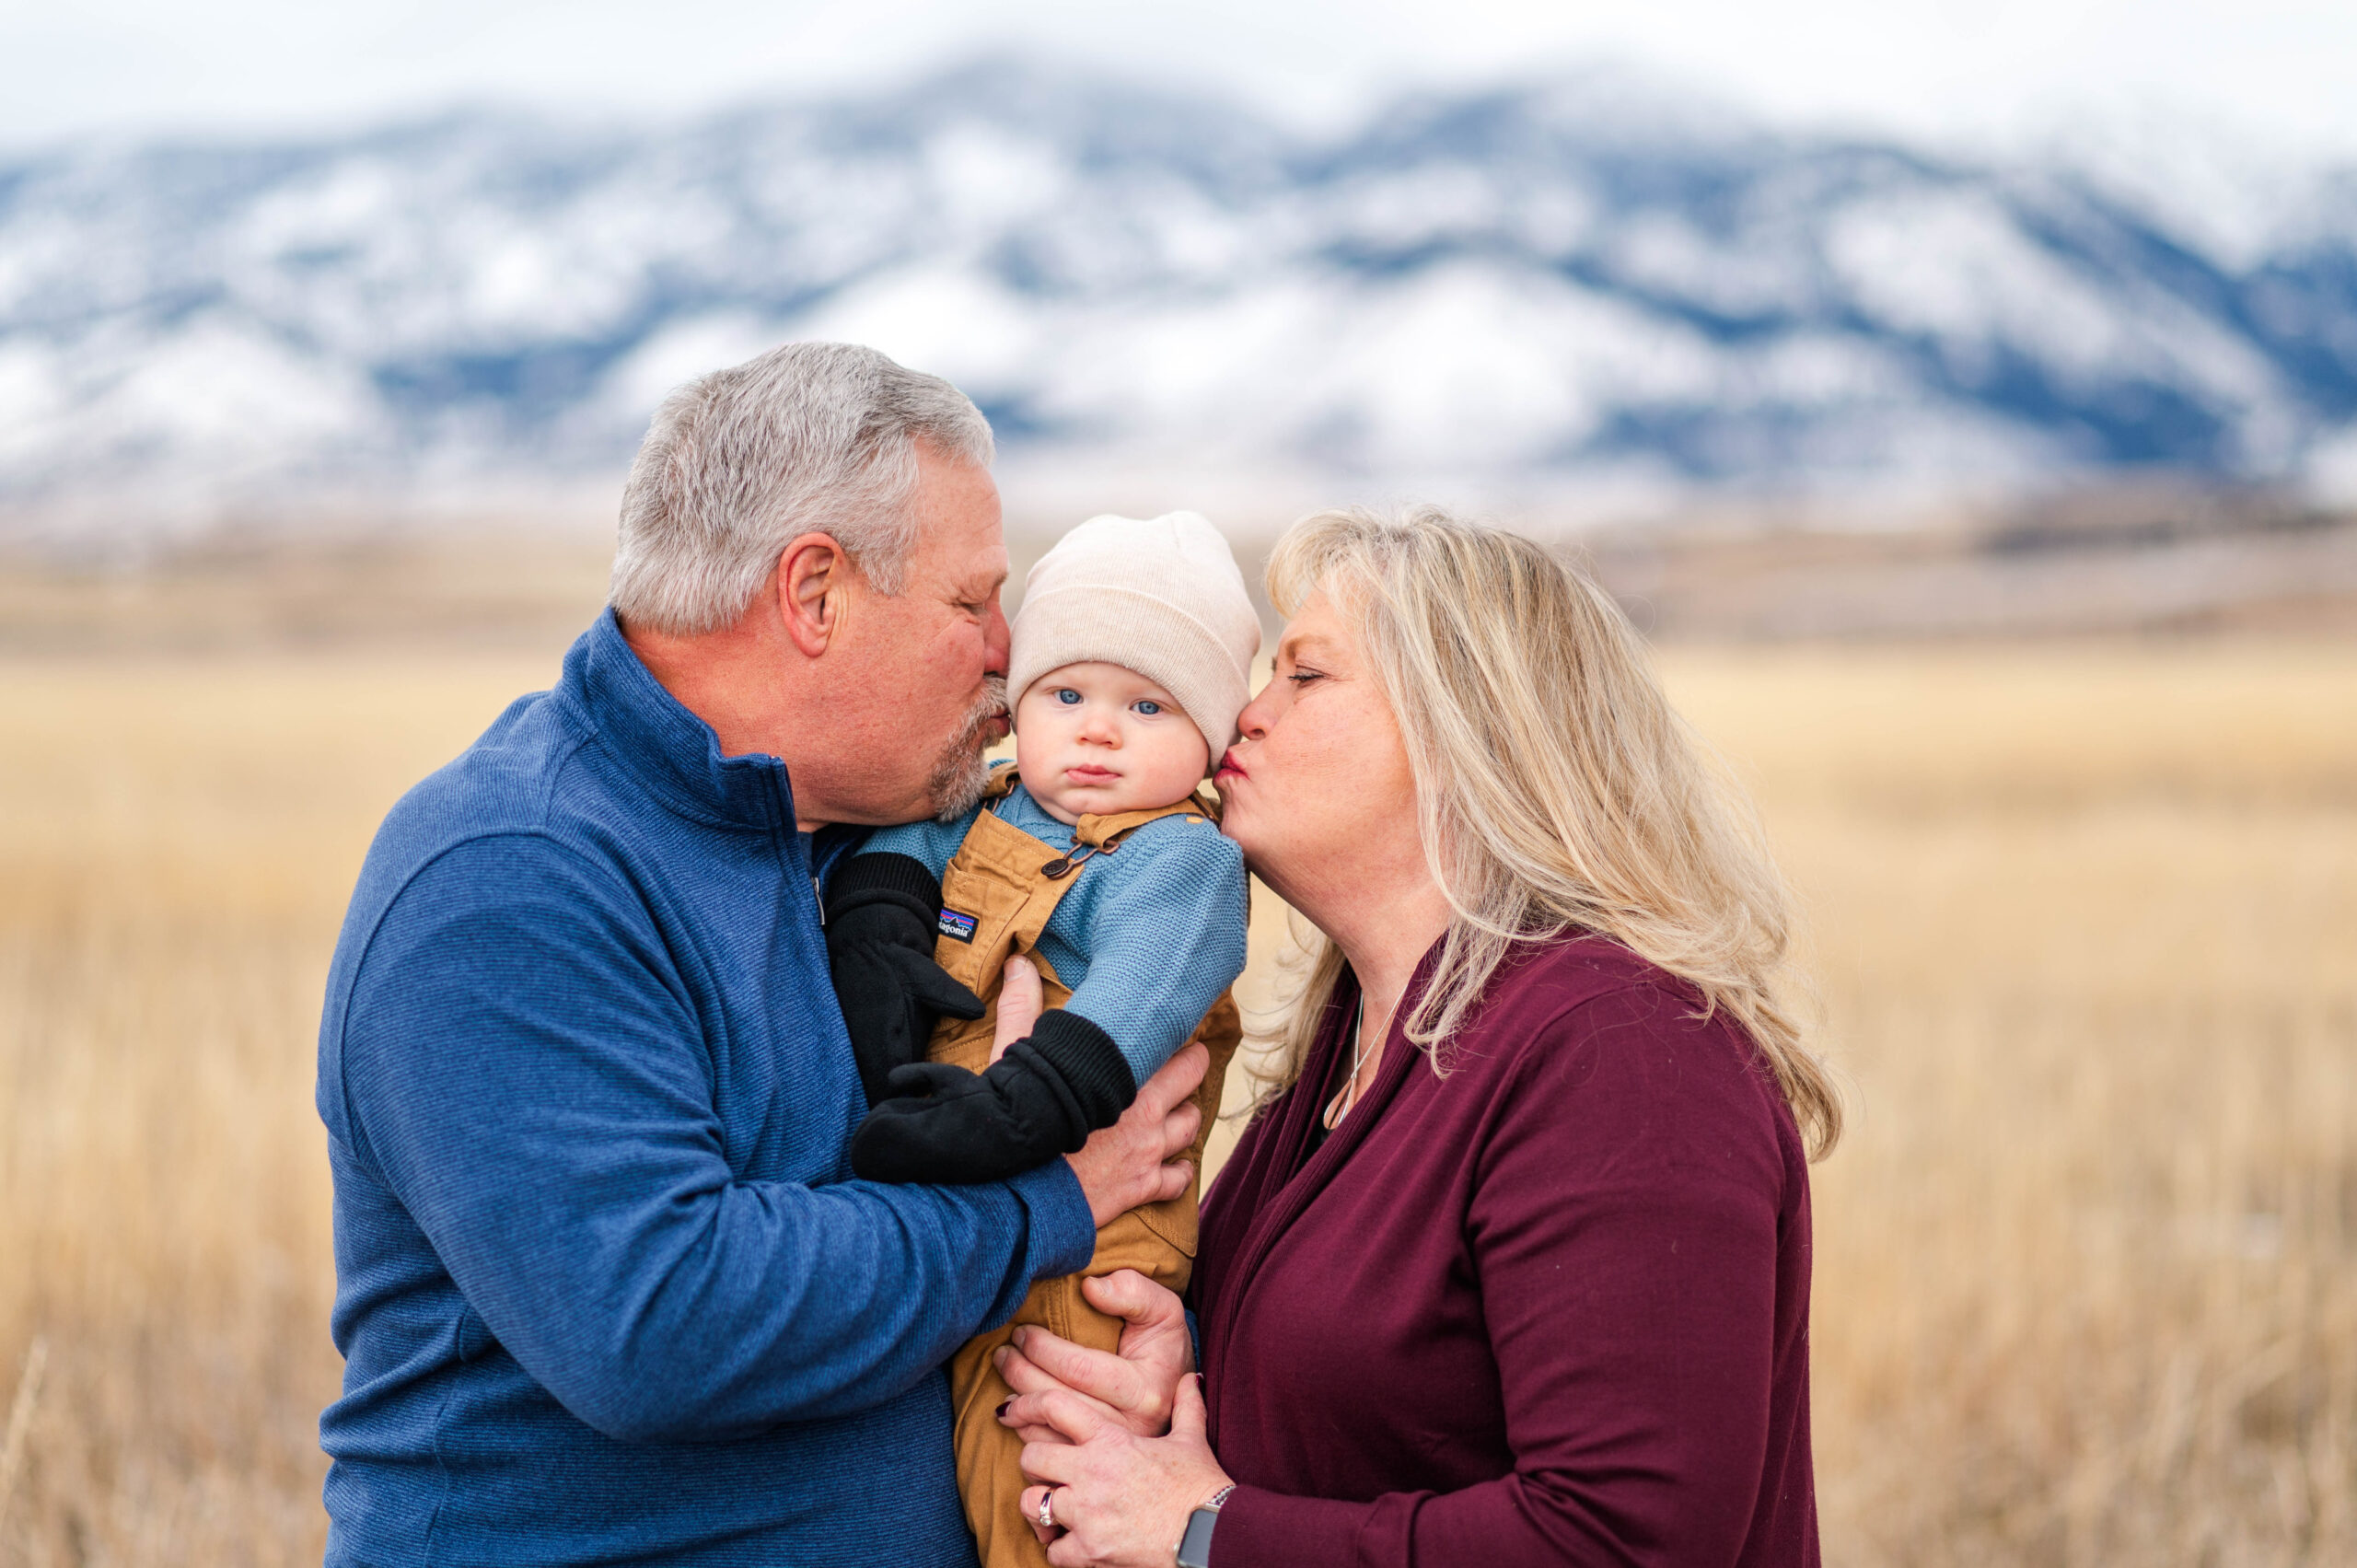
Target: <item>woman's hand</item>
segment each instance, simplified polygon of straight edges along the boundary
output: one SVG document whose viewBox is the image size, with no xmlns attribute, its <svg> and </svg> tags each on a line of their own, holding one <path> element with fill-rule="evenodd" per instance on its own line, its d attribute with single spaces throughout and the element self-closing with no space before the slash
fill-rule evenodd
<svg viewBox="0 0 2357 1568">
<path fill-rule="evenodd" d="M 1021 1493 L 1021 1506 L 1056 1568 L 1167 1568 L 1191 1513 L 1231 1483 L 1208 1446 L 1199 1376 L 1188 1376 L 1178 1387 L 1169 1435 L 1145 1438 L 1097 1412 L 1093 1402 L 1067 1393 L 1044 1396 L 1044 1411 L 1064 1442 L 1028 1444 L 1021 1452 L 1024 1473 L 1039 1482 Z M 1040 1528 L 1042 1500 L 1048 1504 L 1053 1529 Z"/>
<path fill-rule="evenodd" d="M 1016 1394 L 998 1417 L 1028 1443 L 1062 1441 L 1045 1411 L 1046 1396 L 1064 1391 L 1095 1403 L 1102 1414 L 1140 1436 L 1160 1436 L 1168 1430 L 1178 1384 L 1193 1368 L 1193 1346 L 1179 1297 L 1137 1271 L 1125 1270 L 1082 1281 L 1084 1297 L 1101 1313 L 1126 1320 L 1115 1353 L 1078 1346 L 1046 1330 L 1028 1326 L 1016 1329 L 1012 1343 L 994 1352 L 994 1365 Z"/>
</svg>

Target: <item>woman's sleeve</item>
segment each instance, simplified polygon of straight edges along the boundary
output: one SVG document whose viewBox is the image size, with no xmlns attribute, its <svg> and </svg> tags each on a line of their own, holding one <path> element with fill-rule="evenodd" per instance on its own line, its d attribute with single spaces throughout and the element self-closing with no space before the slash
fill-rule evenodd
<svg viewBox="0 0 2357 1568">
<path fill-rule="evenodd" d="M 1697 1025 L 1687 1003 L 1648 986 L 1601 996 L 1569 1012 L 1527 1049 L 1486 1122 L 1466 1237 L 1502 1385 L 1513 1473 L 1458 1492 L 1388 1494 L 1368 1504 L 1286 1497 L 1240 1487 L 1225 1508 L 1214 1541 L 1217 1568 L 1263 1564 L 1652 1564 L 1707 1568 L 1734 1562 L 1755 1512 L 1768 1443 L 1783 1158 L 1771 1097 L 1724 1021 Z"/>
</svg>

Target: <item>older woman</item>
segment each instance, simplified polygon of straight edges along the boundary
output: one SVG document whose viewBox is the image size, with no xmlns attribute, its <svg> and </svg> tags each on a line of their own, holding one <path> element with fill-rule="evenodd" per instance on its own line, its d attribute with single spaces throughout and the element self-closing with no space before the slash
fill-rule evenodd
<svg viewBox="0 0 2357 1568">
<path fill-rule="evenodd" d="M 1292 620 L 1219 777 L 1226 828 L 1258 873 L 1324 936 L 1280 1053 L 1277 1081 L 1206 1201 L 1191 1298 L 1200 1321 L 1200 1384 L 1175 1297 L 1132 1275 L 1096 1287 L 1132 1325 L 1117 1359 L 1031 1330 L 1004 1358 L 1034 1488 L 1022 1500 L 1056 1563 L 1270 1565 L 1603 1563 L 1800 1565 L 1818 1561 L 1808 1426 L 1809 1157 L 1837 1136 L 1840 1102 L 1775 993 L 1785 941 L 1784 894 L 1747 814 L 1666 705 L 1626 620 L 1596 587 L 1527 540 L 1427 512 L 1396 523 L 1353 513 L 1311 517 L 1282 540 L 1269 572 L 1273 598 Z"/>
</svg>

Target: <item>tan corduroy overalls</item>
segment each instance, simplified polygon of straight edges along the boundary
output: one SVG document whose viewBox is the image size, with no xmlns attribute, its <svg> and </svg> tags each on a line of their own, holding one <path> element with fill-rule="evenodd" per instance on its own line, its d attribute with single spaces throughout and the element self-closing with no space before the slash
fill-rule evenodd
<svg viewBox="0 0 2357 1568">
<path fill-rule="evenodd" d="M 988 1066 L 1004 961 L 1021 952 L 1039 966 L 1046 1006 L 1061 1006 L 1072 994 L 1035 947 L 1058 902 L 1097 855 L 1117 853 L 1125 835 L 1144 823 L 1172 815 L 1215 817 L 1215 808 L 1196 796 L 1172 806 L 1109 816 L 1083 816 L 1074 829 L 1079 848 L 1067 854 L 983 809 L 943 875 L 944 931 L 935 947 L 939 964 L 984 1000 L 990 1011 L 980 1020 L 942 1019 L 932 1039 L 929 1057 L 981 1073 Z M 1076 1343 L 1109 1352 L 1116 1350 L 1123 1320 L 1100 1314 L 1082 1298 L 1078 1274 L 1037 1282 L 1009 1324 L 968 1342 L 950 1362 L 958 1488 L 984 1568 L 1044 1568 L 1046 1555 L 1020 1516 L 1020 1440 L 996 1419 L 996 1408 L 1012 1394 L 989 1358 L 1019 1324 L 1039 1325 Z M 1208 1047 L 1212 1063 L 1194 1098 L 1203 1119 L 1191 1153 L 1199 1176 L 1181 1197 L 1129 1211 L 1100 1228 L 1086 1276 L 1134 1269 L 1173 1290 L 1184 1292 L 1196 1250 L 1201 1158 L 1219 1107 L 1225 1071 L 1240 1038 L 1240 1019 L 1232 994 L 1223 993 L 1193 1037 Z M 1015 769 L 1002 766 L 993 775 L 985 801 L 1002 799 L 1015 784 Z M 970 937 L 949 935 L 961 915 L 972 921 Z"/>
</svg>

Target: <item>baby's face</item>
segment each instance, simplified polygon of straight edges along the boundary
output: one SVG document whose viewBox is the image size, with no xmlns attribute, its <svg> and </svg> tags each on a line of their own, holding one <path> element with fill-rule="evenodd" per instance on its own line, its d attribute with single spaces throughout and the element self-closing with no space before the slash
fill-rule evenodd
<svg viewBox="0 0 2357 1568">
<path fill-rule="evenodd" d="M 1202 735 L 1164 689 L 1134 672 L 1111 663 L 1092 662 L 1068 665 L 1041 676 L 1020 696 L 1015 713 L 1017 762 L 1023 784 L 1051 816 L 1069 826 L 1086 814 L 1103 815 L 1172 805 L 1186 797 L 1205 776 L 1210 752 Z"/>
</svg>

